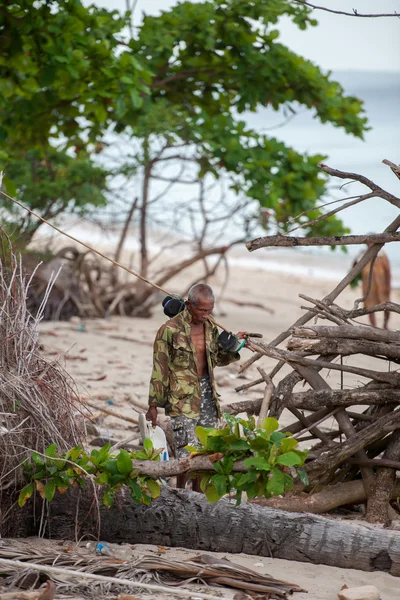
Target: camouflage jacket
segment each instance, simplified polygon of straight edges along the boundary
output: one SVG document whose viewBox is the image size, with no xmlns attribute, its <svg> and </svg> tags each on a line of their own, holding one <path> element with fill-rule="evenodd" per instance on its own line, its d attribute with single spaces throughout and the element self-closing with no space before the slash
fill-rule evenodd
<svg viewBox="0 0 400 600">
<path fill-rule="evenodd" d="M 191 330 L 190 326 L 191 318 L 190 312 L 186 309 L 171 319 L 159 329 L 154 343 L 153 364 L 149 394 L 149 404 L 165 408 L 167 414 L 173 416 L 183 415 L 189 418 L 196 419 L 200 418 L 200 411 L 201 395 L 195 350 L 191 338 Z M 219 416 L 220 410 L 213 372 L 214 366 L 225 366 L 240 358 L 239 354 L 221 350 L 218 344 L 218 328 L 207 320 L 205 324 L 205 336 L 208 371 Z"/>
</svg>

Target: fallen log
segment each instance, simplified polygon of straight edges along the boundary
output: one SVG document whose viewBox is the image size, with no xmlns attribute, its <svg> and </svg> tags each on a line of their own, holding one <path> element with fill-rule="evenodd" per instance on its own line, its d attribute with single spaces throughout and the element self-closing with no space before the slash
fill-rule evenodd
<svg viewBox="0 0 400 600">
<path fill-rule="evenodd" d="M 358 326 L 348 325 L 342 325 L 338 326 L 319 326 L 293 327 L 291 330 L 292 335 L 299 338 L 344 338 L 374 341 L 379 342 L 392 342 L 400 344 L 400 333 L 396 331 L 389 331 L 368 326 L 356 325 Z"/>
<path fill-rule="evenodd" d="M 199 455 L 192 458 L 184 458 L 173 460 L 159 462 L 146 460 L 132 460 L 132 466 L 133 470 L 138 472 L 139 475 L 156 478 L 163 477 L 171 477 L 188 473 L 193 472 L 213 471 L 212 455 L 210 457 L 206 455 Z M 249 470 L 244 466 L 244 460 L 239 460 L 234 463 L 233 471 L 245 473 Z"/>
<path fill-rule="evenodd" d="M 334 407 L 339 406 L 344 407 L 356 405 L 382 405 L 400 402 L 400 389 L 373 390 L 363 389 L 353 389 L 347 390 L 335 389 L 325 390 L 308 390 L 304 392 L 295 392 L 285 398 L 285 407 L 290 408 L 296 408 L 306 410 L 318 410 L 322 407 Z"/>
<path fill-rule="evenodd" d="M 224 405 L 221 407 L 223 412 L 233 415 L 236 415 L 240 413 L 246 413 L 249 415 L 255 415 L 259 414 L 263 399 L 264 398 L 257 398 L 259 399 L 239 401 Z"/>
<path fill-rule="evenodd" d="M 396 471 L 400 471 L 400 460 L 393 460 L 386 458 L 368 458 L 364 460 L 354 459 L 349 459 L 346 461 L 350 464 L 369 466 L 383 467 L 391 469 Z"/>
<path fill-rule="evenodd" d="M 400 387 L 400 374 L 395 371 L 389 372 L 380 372 L 374 370 L 327 362 L 327 360 L 311 359 L 306 358 L 300 354 L 288 352 L 277 348 L 273 348 L 269 345 L 258 342 L 257 344 L 251 343 L 251 348 L 262 354 L 269 357 L 284 361 L 292 366 L 295 364 L 310 367 L 316 367 L 320 369 L 326 368 L 326 369 L 352 373 L 360 376 L 384 383 L 388 383 L 396 387 Z"/>
<path fill-rule="evenodd" d="M 225 499 L 210 505 L 204 495 L 165 487 L 160 497 L 148 506 L 134 504 L 126 494 L 119 494 L 115 504 L 111 509 L 100 507 L 101 520 L 98 524 L 93 504 L 93 491 L 90 487 L 82 490 L 71 490 L 66 494 L 56 496 L 49 506 L 47 521 L 46 536 L 50 530 L 52 538 L 66 539 L 97 534 L 98 525 L 100 538 L 104 541 L 153 544 L 183 547 L 219 552 L 244 553 L 347 568 L 350 563 L 365 571 L 381 570 L 400 577 L 400 532 L 374 528 L 362 525 L 307 514 L 291 513 L 246 503 L 236 507 Z M 37 535 L 40 521 L 42 501 L 38 496 L 36 509 L 37 521 L 32 518 L 33 504 L 27 504 L 21 511 L 24 521 L 18 526 L 17 519 L 8 525 L 14 527 L 13 536 Z"/>
<path fill-rule="evenodd" d="M 354 505 L 364 503 L 367 499 L 364 486 L 362 480 L 355 480 L 330 486 L 321 491 L 314 494 L 304 494 L 282 497 L 273 497 L 268 499 L 262 498 L 252 500 L 251 503 L 270 507 L 291 512 L 295 512 L 319 514 L 327 513 L 339 507 L 347 505 Z M 391 492 L 392 500 L 400 495 L 400 483 L 396 483 Z"/>
<path fill-rule="evenodd" d="M 306 417 L 307 423 L 307 428 L 299 421 L 294 422 L 280 429 L 283 433 L 289 432 L 293 434 L 301 433 L 305 431 L 309 431 L 311 425 L 315 424 L 320 423 L 332 413 L 331 409 L 327 408 L 323 408 Z"/>
<path fill-rule="evenodd" d="M 138 420 L 133 418 L 126 415 L 122 415 L 113 410 L 108 409 L 97 406 L 94 403 L 90 402 L 86 399 L 81 398 L 82 405 L 86 407 L 87 406 L 103 413 L 122 420 L 127 421 L 130 423 L 137 425 L 138 424 Z"/>
<path fill-rule="evenodd" d="M 327 338 L 321 339 L 305 339 L 292 337 L 287 344 L 287 349 L 291 351 L 299 351 L 303 353 L 327 355 L 333 352 L 343 356 L 358 354 L 363 354 L 368 356 L 381 357 L 379 356 L 398 361 L 400 358 L 400 345 L 388 343 L 359 340 Z"/>
</svg>

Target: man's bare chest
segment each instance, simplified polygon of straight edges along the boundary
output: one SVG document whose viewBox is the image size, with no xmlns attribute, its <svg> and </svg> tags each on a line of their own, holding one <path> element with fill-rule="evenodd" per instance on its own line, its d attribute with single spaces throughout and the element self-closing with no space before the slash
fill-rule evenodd
<svg viewBox="0 0 400 600">
<path fill-rule="evenodd" d="M 191 340 L 193 345 L 195 349 L 196 355 L 205 355 L 206 349 L 206 343 L 204 327 L 203 326 L 199 327 L 191 327 Z"/>
</svg>

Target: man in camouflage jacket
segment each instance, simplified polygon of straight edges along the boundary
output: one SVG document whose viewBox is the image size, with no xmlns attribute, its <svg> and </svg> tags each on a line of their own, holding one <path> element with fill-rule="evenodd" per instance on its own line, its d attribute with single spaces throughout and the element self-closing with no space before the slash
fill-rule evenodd
<svg viewBox="0 0 400 600">
<path fill-rule="evenodd" d="M 176 455 L 178 459 L 188 453 L 184 449 L 185 445 L 196 445 L 197 439 L 195 432 L 196 426 L 217 427 L 221 412 L 215 384 L 214 367 L 227 365 L 240 359 L 239 353 L 222 348 L 217 327 L 209 319 L 214 306 L 214 296 L 210 287 L 204 284 L 199 284 L 191 288 L 184 310 L 168 321 L 159 329 L 154 343 L 153 366 L 149 394 L 149 410 L 146 416 L 155 426 L 157 417 L 157 407 L 164 407 L 167 415 L 171 416 L 172 425 L 177 449 Z M 236 337 L 243 340 L 247 336 L 246 332 L 239 332 Z"/>
</svg>

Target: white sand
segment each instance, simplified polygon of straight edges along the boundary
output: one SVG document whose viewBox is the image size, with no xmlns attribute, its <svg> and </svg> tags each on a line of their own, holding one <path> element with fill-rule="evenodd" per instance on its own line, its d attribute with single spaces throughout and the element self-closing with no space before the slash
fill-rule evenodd
<svg viewBox="0 0 400 600">
<path fill-rule="evenodd" d="M 66 367 L 78 383 L 82 394 L 89 395 L 99 408 L 110 408 L 122 415 L 137 416 L 126 398 L 134 398 L 144 405 L 146 401 L 152 358 L 152 343 L 157 329 L 165 319 L 160 305 L 151 319 L 124 318 L 114 317 L 110 321 L 96 320 L 84 322 L 85 331 L 79 331 L 78 323 L 43 323 L 41 327 L 42 340 L 46 354 L 58 353 L 66 356 Z M 303 276 L 292 275 L 277 267 L 280 259 L 269 255 L 264 260 L 273 262 L 273 271 L 268 271 L 259 265 L 262 255 L 242 255 L 246 260 L 246 267 L 236 265 L 232 270 L 224 301 L 217 303 L 215 317 L 233 331 L 243 330 L 260 332 L 268 342 L 291 325 L 303 312 L 300 307 L 306 303 L 298 298 L 299 292 L 321 299 L 335 286 L 338 279 L 333 271 L 331 279 L 304 278 L 304 272 L 315 270 L 316 264 L 325 269 L 324 259 L 293 255 Z M 295 594 L 297 600 L 335 600 L 342 585 L 355 586 L 374 583 L 380 590 L 383 600 L 393 600 L 400 597 L 400 580 L 384 573 L 366 573 L 350 569 L 342 569 L 243 555 L 231 555 L 232 559 L 254 568 L 255 563 L 263 562 L 262 572 L 268 572 L 277 577 L 292 580 L 309 590 L 309 594 Z M 237 379 L 238 364 L 217 370 L 217 379 L 224 403 L 246 398 L 258 398 L 262 393 L 262 386 L 239 395 L 234 392 L 234 387 L 259 376 L 254 365 L 246 373 L 245 378 Z M 94 416 L 101 427 L 120 439 L 128 438 L 132 433 L 130 424 L 123 420 L 101 415 L 94 410 Z M 352 308 L 355 299 L 361 294 L 359 290 L 345 290 L 337 302 L 345 308 Z M 196 275 L 196 268 L 177 278 L 167 287 L 173 291 L 179 290 L 181 283 Z M 274 313 L 252 307 L 238 307 L 226 299 L 263 304 Z M 345 373 L 344 382 L 345 387 L 354 387 L 360 378 Z M 340 385 L 339 372 L 331 371 L 328 378 L 332 386 Z M 210 282 L 217 294 L 221 288 L 222 273 Z M 400 329 L 400 315 L 391 315 L 390 327 Z M 370 366 L 379 361 L 359 356 L 359 364 Z M 274 360 L 264 359 L 258 363 L 268 370 L 274 365 Z M 192 556 L 194 551 L 170 550 L 173 555 Z M 249 268 L 249 260 L 253 256 L 258 256 L 253 269 Z M 281 422 L 288 423 L 294 419 L 284 414 Z M 400 291 L 393 292 L 393 300 L 399 302 Z M 250 355 L 248 351 L 243 351 L 244 360 Z M 332 426 L 330 422 L 323 424 L 327 430 Z"/>
</svg>

